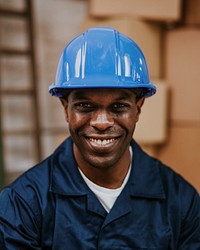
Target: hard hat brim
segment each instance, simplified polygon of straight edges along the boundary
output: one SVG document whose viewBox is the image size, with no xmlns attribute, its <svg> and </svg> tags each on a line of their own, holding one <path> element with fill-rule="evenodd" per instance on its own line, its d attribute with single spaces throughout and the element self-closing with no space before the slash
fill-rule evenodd
<svg viewBox="0 0 200 250">
<path fill-rule="evenodd" d="M 143 91 L 143 96 L 148 97 L 154 95 L 156 92 L 156 87 L 153 83 L 143 84 L 142 83 L 138 84 L 131 84 L 126 83 L 126 84 L 118 82 L 118 84 L 109 83 L 105 82 L 100 82 L 99 84 L 95 82 L 95 86 L 93 82 L 91 84 L 87 82 L 84 86 L 84 84 L 83 82 L 78 84 L 72 83 L 74 84 L 69 84 L 69 81 L 67 84 L 63 83 L 63 86 L 57 86 L 53 83 L 49 88 L 49 92 L 52 96 L 61 97 L 62 97 L 62 91 L 66 89 L 74 89 L 101 88 L 119 88 L 127 89 L 125 88 L 132 89 L 142 89 Z"/>
</svg>

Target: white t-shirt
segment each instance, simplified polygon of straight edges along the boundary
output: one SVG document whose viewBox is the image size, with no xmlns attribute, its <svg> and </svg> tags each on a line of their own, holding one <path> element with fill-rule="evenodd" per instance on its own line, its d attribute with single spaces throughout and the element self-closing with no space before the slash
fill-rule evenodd
<svg viewBox="0 0 200 250">
<path fill-rule="evenodd" d="M 129 169 L 125 178 L 121 186 L 122 187 L 120 187 L 116 189 L 111 189 L 99 186 L 87 178 L 79 168 L 79 170 L 84 180 L 88 186 L 93 192 L 101 203 L 107 212 L 109 212 L 114 204 L 117 198 L 123 189 L 127 182 L 129 178 L 131 169 L 131 165 L 130 163 Z M 132 163 L 132 151 L 130 146 L 131 160 Z"/>
</svg>

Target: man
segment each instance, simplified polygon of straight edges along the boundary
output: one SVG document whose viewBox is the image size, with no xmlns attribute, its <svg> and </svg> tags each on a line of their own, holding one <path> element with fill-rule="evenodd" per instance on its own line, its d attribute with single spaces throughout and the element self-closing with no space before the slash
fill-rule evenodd
<svg viewBox="0 0 200 250">
<path fill-rule="evenodd" d="M 64 109 L 71 136 L 58 147 L 55 152 L 42 162 L 25 173 L 14 182 L 3 190 L 0 196 L 0 249 L 14 250 L 19 249 L 35 250 L 46 249 L 92 250 L 97 249 L 114 250 L 127 249 L 165 249 L 200 250 L 200 203 L 199 196 L 195 189 L 180 176 L 159 161 L 145 154 L 132 138 L 135 127 L 145 98 L 152 95 L 156 92 L 155 86 L 149 82 L 148 70 L 142 52 L 132 40 L 112 28 L 104 27 L 90 29 L 72 40 L 64 50 L 59 62 L 55 82 L 49 88 L 50 93 L 60 98 Z"/>
</svg>

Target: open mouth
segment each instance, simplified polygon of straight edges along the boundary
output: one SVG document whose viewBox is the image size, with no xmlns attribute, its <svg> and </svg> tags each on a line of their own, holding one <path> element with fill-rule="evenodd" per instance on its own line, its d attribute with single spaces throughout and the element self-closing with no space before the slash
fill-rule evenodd
<svg viewBox="0 0 200 250">
<path fill-rule="evenodd" d="M 112 150 L 118 141 L 119 139 L 119 137 L 102 138 L 90 137 L 86 137 L 86 138 L 88 142 L 88 143 L 93 150 L 98 151 Z"/>
</svg>

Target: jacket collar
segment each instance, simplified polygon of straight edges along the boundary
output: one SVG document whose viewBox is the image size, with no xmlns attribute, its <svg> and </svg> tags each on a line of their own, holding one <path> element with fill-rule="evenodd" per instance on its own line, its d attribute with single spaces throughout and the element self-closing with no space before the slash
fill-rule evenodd
<svg viewBox="0 0 200 250">
<path fill-rule="evenodd" d="M 50 191 L 58 194 L 70 196 L 80 196 L 88 194 L 90 192 L 86 184 L 80 174 L 75 161 L 73 153 L 73 142 L 70 136 L 63 144 L 61 144 L 51 157 L 51 170 Z M 132 141 L 131 144 L 133 152 L 132 171 L 128 182 L 130 185 L 130 195 L 138 197 L 158 199 L 164 199 L 165 195 L 159 168 L 159 161 L 149 156 L 141 150 L 141 148 L 137 145 L 135 141 Z"/>
<path fill-rule="evenodd" d="M 73 142 L 70 136 L 69 138 L 62 143 L 53 154 L 51 157 L 51 174 L 50 187 L 50 191 L 61 195 L 74 196 L 81 196 L 86 194 L 86 185 L 84 181 L 79 172 L 76 162 L 74 158 L 73 149 Z"/>
<path fill-rule="evenodd" d="M 161 163 L 156 159 L 146 154 L 135 141 L 132 141 L 131 144 L 133 152 L 132 170 L 130 180 L 130 185 L 131 195 L 134 196 L 146 198 L 161 199 L 165 199 L 165 194 L 162 180 L 160 171 L 160 167 Z"/>
</svg>

